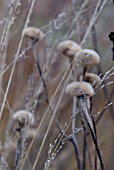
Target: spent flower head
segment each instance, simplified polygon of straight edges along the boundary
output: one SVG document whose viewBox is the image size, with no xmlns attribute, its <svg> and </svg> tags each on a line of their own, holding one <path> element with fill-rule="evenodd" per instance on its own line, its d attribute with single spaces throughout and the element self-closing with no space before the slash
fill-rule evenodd
<svg viewBox="0 0 114 170">
<path fill-rule="evenodd" d="M 62 41 L 58 44 L 57 49 L 63 53 L 61 54 L 63 54 L 69 58 L 72 59 L 74 59 L 76 53 L 80 50 L 81 50 L 81 46 L 76 43 L 76 42 L 69 40 L 65 40 L 63 41 Z"/>
<path fill-rule="evenodd" d="M 90 83 L 89 83 L 82 81 L 75 81 L 77 82 L 73 82 L 67 85 L 66 90 L 66 94 L 70 94 L 72 96 L 78 96 L 79 97 L 83 95 L 87 95 L 91 97 L 94 93 L 94 90 Z"/>
<path fill-rule="evenodd" d="M 31 40 L 35 40 L 39 41 L 43 40 L 44 36 L 44 34 L 42 30 L 38 28 L 32 26 L 27 28 L 24 30 L 24 35 L 27 37 L 33 39 Z"/>
<path fill-rule="evenodd" d="M 95 66 L 100 63 L 100 58 L 98 54 L 98 53 L 93 50 L 89 49 L 84 49 L 80 50 L 80 51 L 76 53 L 75 58 L 75 63 L 80 65 L 85 68 L 86 67 L 91 67 Z"/>
<path fill-rule="evenodd" d="M 92 73 L 86 73 L 86 75 L 84 77 L 84 81 L 85 81 L 91 84 L 94 88 L 101 82 L 101 78 L 96 74 Z M 82 80 L 83 76 L 80 76 L 80 80 Z"/>
<path fill-rule="evenodd" d="M 30 112 L 26 110 L 19 110 L 17 111 L 13 114 L 13 117 L 14 121 L 15 121 L 24 125 L 26 125 L 24 124 L 30 125 L 34 124 L 35 119 L 34 121 L 34 115 Z"/>
</svg>

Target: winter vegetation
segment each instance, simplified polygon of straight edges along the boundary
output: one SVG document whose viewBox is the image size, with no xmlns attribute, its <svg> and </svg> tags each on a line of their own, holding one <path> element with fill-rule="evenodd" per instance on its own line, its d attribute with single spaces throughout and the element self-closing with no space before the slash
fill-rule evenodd
<svg viewBox="0 0 114 170">
<path fill-rule="evenodd" d="M 113 33 L 114 29 L 113 25 L 114 15 L 114 2 L 110 0 L 46 0 L 9 0 L 1 0 L 0 3 L 0 78 L 0 170 L 91 170 L 113 170 L 114 164 L 114 155 L 113 151 L 114 145 L 114 109 L 113 105 L 114 97 L 114 78 L 113 51 L 114 41 Z"/>
</svg>

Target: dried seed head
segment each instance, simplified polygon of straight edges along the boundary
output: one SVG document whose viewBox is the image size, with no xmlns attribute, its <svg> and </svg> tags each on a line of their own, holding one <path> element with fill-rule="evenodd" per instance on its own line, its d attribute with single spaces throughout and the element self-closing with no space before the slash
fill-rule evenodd
<svg viewBox="0 0 114 170">
<path fill-rule="evenodd" d="M 93 50 L 89 49 L 84 49 L 80 50 L 77 54 L 76 52 L 75 59 L 76 64 L 78 64 L 82 66 L 83 67 L 89 67 L 94 66 L 100 63 L 100 58 L 98 54 Z"/>
<path fill-rule="evenodd" d="M 44 34 L 41 29 L 31 26 L 31 27 L 26 28 L 24 31 L 24 35 L 29 38 L 31 38 L 33 41 L 33 39 L 41 41 L 39 40 L 43 40 L 44 36 Z"/>
<path fill-rule="evenodd" d="M 58 50 L 62 52 L 62 54 L 63 54 L 70 58 L 70 59 L 74 58 L 76 53 L 80 50 L 81 50 L 81 49 L 80 45 L 79 45 L 73 41 L 69 40 L 65 40 L 61 42 L 60 42 L 57 47 Z"/>
<path fill-rule="evenodd" d="M 15 112 L 13 116 L 14 121 L 18 122 L 25 125 L 26 124 L 30 125 L 34 124 L 34 120 L 35 122 L 33 114 L 31 112 L 24 110 L 20 110 L 16 112 Z"/>
<path fill-rule="evenodd" d="M 101 82 L 101 78 L 97 75 L 93 73 L 86 73 L 86 75 L 84 77 L 84 81 L 85 81 L 91 84 L 93 87 L 94 88 Z M 80 80 L 82 80 L 82 76 L 80 76 Z"/>
<path fill-rule="evenodd" d="M 72 96 L 78 96 L 87 95 L 92 96 L 94 94 L 94 90 L 90 83 L 89 83 L 82 81 L 76 81 L 78 82 L 73 82 L 68 85 L 67 84 L 66 90 L 66 94 L 70 94 Z"/>
</svg>

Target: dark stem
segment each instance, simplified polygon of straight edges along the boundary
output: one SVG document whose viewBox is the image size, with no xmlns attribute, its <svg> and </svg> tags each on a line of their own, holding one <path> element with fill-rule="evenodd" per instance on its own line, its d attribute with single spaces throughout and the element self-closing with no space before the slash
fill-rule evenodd
<svg viewBox="0 0 114 170">
<path fill-rule="evenodd" d="M 87 138 L 86 140 L 87 136 L 86 133 L 87 135 L 86 127 L 83 115 L 82 110 L 81 108 L 80 110 L 80 115 L 83 128 L 84 132 L 84 136 L 83 145 L 83 159 L 82 170 L 85 170 L 86 164 L 86 150 L 87 148 L 88 156 L 88 157 L 90 168 L 92 170 L 92 165 L 91 156 L 87 142 Z"/>
<path fill-rule="evenodd" d="M 97 139 L 97 134 L 96 125 L 92 112 L 92 97 L 90 97 L 90 115 L 92 120 L 93 126 L 93 128 L 95 133 L 96 141 Z M 95 158 L 94 169 L 97 170 L 97 154 L 95 149 Z"/>
<path fill-rule="evenodd" d="M 83 82 L 85 80 L 85 76 L 87 71 L 87 67 L 86 67 L 84 68 L 83 69 Z"/>
<path fill-rule="evenodd" d="M 85 118 L 90 131 L 93 142 L 98 156 L 99 158 L 100 163 L 101 167 L 102 170 L 104 170 L 104 165 L 102 159 L 102 158 L 98 145 L 96 138 L 95 133 L 92 127 L 91 126 L 90 121 L 89 121 L 87 116 L 88 114 L 89 116 L 88 111 L 85 104 L 84 99 L 84 97 L 80 97 L 80 104 L 82 107 L 83 113 L 84 111 L 84 116 Z"/>
<path fill-rule="evenodd" d="M 39 73 L 40 77 L 42 81 L 46 96 L 46 102 L 52 115 L 53 115 L 53 111 L 50 104 L 49 100 L 47 87 L 45 81 L 42 71 L 40 66 L 39 59 L 36 53 L 36 50 L 35 45 L 33 42 L 33 46 L 32 50 L 33 48 L 33 53 L 35 60 Z M 61 133 L 62 133 L 62 129 L 56 116 L 55 119 L 56 125 L 60 132 Z M 67 137 L 67 134 L 63 135 L 66 137 Z"/>
<path fill-rule="evenodd" d="M 21 153 L 21 145 L 22 141 L 21 143 L 21 137 L 20 137 L 17 142 L 16 150 L 15 157 L 14 170 L 16 170 L 16 169 L 18 165 L 19 160 Z"/>
<path fill-rule="evenodd" d="M 83 119 L 82 110 L 79 112 L 82 114 L 80 114 L 83 128 L 84 132 L 83 141 L 83 157 L 82 170 L 85 170 L 86 164 L 86 151 L 87 147 L 86 136 L 86 129 L 85 124 Z"/>
</svg>

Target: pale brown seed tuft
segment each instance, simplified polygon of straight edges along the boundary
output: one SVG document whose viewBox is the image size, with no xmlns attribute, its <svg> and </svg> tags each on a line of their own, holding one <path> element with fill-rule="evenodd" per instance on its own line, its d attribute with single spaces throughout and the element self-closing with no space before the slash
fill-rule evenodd
<svg viewBox="0 0 114 170">
<path fill-rule="evenodd" d="M 67 84 L 66 90 L 66 94 L 70 94 L 72 96 L 78 96 L 87 95 L 92 96 L 94 94 L 94 90 L 90 83 L 89 83 L 82 81 L 76 81 L 78 82 L 73 82 L 68 85 Z"/>
<path fill-rule="evenodd" d="M 76 53 L 80 50 L 81 50 L 81 46 L 74 42 L 74 41 L 69 40 L 65 40 L 61 42 L 60 42 L 57 47 L 58 50 L 62 52 L 62 54 L 63 54 L 68 57 L 70 58 L 74 58 Z"/>
<path fill-rule="evenodd" d="M 14 121 L 18 122 L 22 124 L 26 124 L 30 125 L 34 124 L 34 120 L 35 122 L 33 114 L 31 112 L 24 110 L 19 110 L 13 114 L 13 117 Z"/>
<path fill-rule="evenodd" d="M 24 34 L 26 37 L 40 41 L 43 40 L 44 36 L 44 34 L 41 29 L 31 26 L 32 27 L 29 27 L 24 30 Z"/>
<path fill-rule="evenodd" d="M 95 66 L 100 63 L 100 58 L 98 54 L 93 50 L 89 49 L 84 49 L 80 50 L 77 54 L 76 52 L 75 59 L 75 63 L 81 65 L 83 67 L 88 67 Z"/>
<path fill-rule="evenodd" d="M 101 78 L 96 74 L 92 73 L 86 73 L 86 75 L 84 77 L 84 81 L 85 81 L 91 84 L 94 88 L 101 82 Z M 80 76 L 80 80 L 82 80 L 82 77 L 84 76 Z"/>
</svg>

